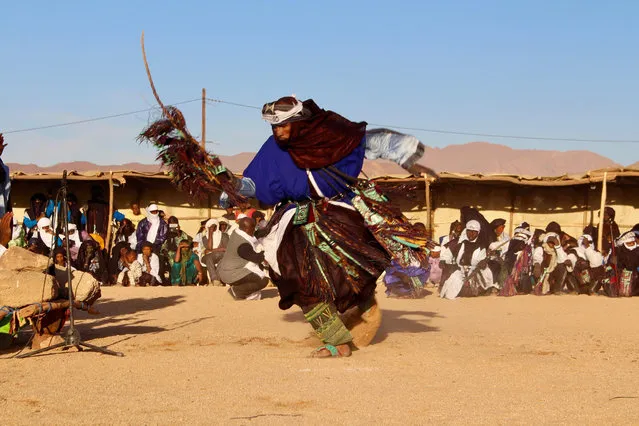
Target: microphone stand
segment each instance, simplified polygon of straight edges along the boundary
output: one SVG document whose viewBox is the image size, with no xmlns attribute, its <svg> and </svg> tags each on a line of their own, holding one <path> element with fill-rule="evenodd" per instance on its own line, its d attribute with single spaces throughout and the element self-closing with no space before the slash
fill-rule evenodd
<svg viewBox="0 0 639 426">
<path fill-rule="evenodd" d="M 79 351 L 83 351 L 84 347 L 102 353 L 122 357 L 123 353 L 114 351 L 88 343 L 82 341 L 80 334 L 75 326 L 74 317 L 74 297 L 72 283 L 71 261 L 69 240 L 68 223 L 67 180 L 67 170 L 63 171 L 62 183 L 60 191 L 62 196 L 60 202 L 62 206 L 62 219 L 64 227 L 66 255 L 67 261 L 67 281 L 69 305 L 69 328 L 63 337 L 65 341 L 45 348 L 38 349 L 18 356 L 15 358 L 25 358 L 29 357 L 62 347 L 64 351 L 74 346 Z M 60 208 L 55 206 L 58 211 L 58 218 Z M 57 223 L 53 225 L 57 227 Z"/>
</svg>

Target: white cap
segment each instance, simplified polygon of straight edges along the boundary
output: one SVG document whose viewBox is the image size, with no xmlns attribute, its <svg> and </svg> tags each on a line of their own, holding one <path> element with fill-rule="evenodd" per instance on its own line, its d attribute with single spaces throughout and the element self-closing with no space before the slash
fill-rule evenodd
<svg viewBox="0 0 639 426">
<path fill-rule="evenodd" d="M 475 231 L 479 232 L 481 230 L 481 226 L 479 222 L 475 220 L 471 220 L 467 222 L 466 226 L 466 230 Z"/>
</svg>

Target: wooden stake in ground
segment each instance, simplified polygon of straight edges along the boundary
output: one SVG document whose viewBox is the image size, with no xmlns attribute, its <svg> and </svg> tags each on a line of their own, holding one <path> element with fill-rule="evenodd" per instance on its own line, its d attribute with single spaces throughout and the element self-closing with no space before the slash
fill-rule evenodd
<svg viewBox="0 0 639 426">
<path fill-rule="evenodd" d="M 598 232 L 597 245 L 598 250 L 602 250 L 603 231 L 604 219 L 604 210 L 606 205 L 607 191 L 607 172 L 604 172 L 602 187 L 600 207 L 599 220 Z"/>
</svg>

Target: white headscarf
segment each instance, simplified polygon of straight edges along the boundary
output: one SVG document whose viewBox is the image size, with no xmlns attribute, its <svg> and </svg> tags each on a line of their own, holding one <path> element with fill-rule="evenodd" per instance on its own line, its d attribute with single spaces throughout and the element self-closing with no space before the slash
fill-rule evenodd
<svg viewBox="0 0 639 426">
<path fill-rule="evenodd" d="M 79 249 L 81 245 L 81 241 L 79 233 L 77 229 L 77 225 L 73 224 L 74 223 L 70 223 L 68 224 L 69 236 L 69 240 L 74 242 L 75 243 L 75 247 Z M 70 233 L 74 230 L 73 234 Z"/>
<path fill-rule="evenodd" d="M 37 223 L 38 232 L 40 238 L 47 247 L 51 249 L 54 243 L 55 235 L 44 230 L 45 227 L 51 227 L 51 221 L 48 217 L 44 217 L 39 219 Z"/>
<path fill-rule="evenodd" d="M 272 125 L 276 125 L 281 124 L 299 115 L 302 115 L 303 107 L 303 103 L 296 99 L 292 99 L 293 103 L 288 110 L 283 110 L 286 108 L 276 108 L 277 101 L 265 104 L 262 109 L 262 118 Z"/>
<path fill-rule="evenodd" d="M 468 240 L 470 241 L 467 235 L 468 230 L 469 231 L 475 231 L 479 232 L 481 228 L 481 226 L 479 222 L 475 220 L 471 220 L 467 222 L 466 226 L 462 231 L 459 237 L 458 242 L 460 243 L 464 241 Z M 478 237 L 477 238 L 472 241 L 477 241 Z"/>
<path fill-rule="evenodd" d="M 588 240 L 590 243 L 589 249 L 590 247 L 591 249 L 593 242 L 593 237 L 587 234 L 585 234 L 578 238 L 578 246 L 582 248 L 584 248 L 583 245 L 584 240 Z"/>
<path fill-rule="evenodd" d="M 514 239 L 522 241 L 527 242 L 531 239 L 533 234 L 530 230 L 520 227 L 519 227 L 514 230 L 514 235 L 513 239 Z"/>
<path fill-rule="evenodd" d="M 629 250 L 633 250 L 637 248 L 636 239 L 636 234 L 632 231 L 628 231 L 619 237 L 619 241 Z M 629 245 L 630 243 L 634 243 L 633 245 Z"/>
<path fill-rule="evenodd" d="M 160 220 L 159 213 L 153 214 L 149 213 L 152 211 L 156 211 L 159 210 L 157 204 L 150 204 L 146 209 L 146 213 L 147 219 L 151 225 L 148 231 L 146 240 L 149 242 L 154 243 L 158 233 L 160 224 Z"/>
<path fill-rule="evenodd" d="M 481 226 L 479 222 L 475 220 L 471 220 L 467 222 L 466 227 L 465 229 L 469 231 L 475 231 L 479 232 L 481 230 Z"/>
<path fill-rule="evenodd" d="M 210 218 L 206 223 L 205 228 L 206 228 L 208 232 L 212 226 L 216 226 L 216 230 L 212 232 L 212 248 L 218 248 L 221 241 L 222 232 L 219 229 L 219 221 L 216 219 Z M 207 236 L 209 235 L 207 231 Z"/>
</svg>

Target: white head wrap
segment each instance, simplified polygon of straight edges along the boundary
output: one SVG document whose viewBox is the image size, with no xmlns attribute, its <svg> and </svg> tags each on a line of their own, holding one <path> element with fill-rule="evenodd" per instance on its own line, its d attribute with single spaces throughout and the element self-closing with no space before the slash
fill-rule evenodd
<svg viewBox="0 0 639 426">
<path fill-rule="evenodd" d="M 590 247 L 592 247 L 593 240 L 592 236 L 588 234 L 585 234 L 578 238 L 578 247 L 583 247 L 583 243 L 585 239 L 586 240 L 590 242 Z"/>
<path fill-rule="evenodd" d="M 479 232 L 481 230 L 481 226 L 479 222 L 475 220 L 471 220 L 467 222 L 466 227 L 465 229 L 471 231 L 475 231 Z"/>
<path fill-rule="evenodd" d="M 70 223 L 68 224 L 69 234 L 70 232 L 69 239 L 70 241 L 74 241 L 76 249 L 77 247 L 78 249 L 81 245 L 81 241 L 79 233 L 77 230 L 77 225 L 73 224 L 74 223 Z M 74 230 L 73 234 L 70 233 Z"/>
<path fill-rule="evenodd" d="M 146 209 L 146 213 L 147 219 L 151 225 L 148 231 L 146 241 L 154 243 L 157 236 L 159 230 L 160 220 L 159 213 L 151 214 L 151 212 L 159 210 L 157 204 L 150 204 Z"/>
<path fill-rule="evenodd" d="M 38 231 L 43 231 L 45 227 L 50 227 L 51 225 L 51 221 L 49 218 L 45 217 L 42 218 L 37 221 L 37 225 Z"/>
<path fill-rule="evenodd" d="M 39 237 L 50 250 L 53 245 L 55 236 L 51 233 L 44 230 L 45 227 L 51 227 L 51 219 L 44 217 L 39 219 L 37 223 L 37 227 L 39 232 Z"/>
<path fill-rule="evenodd" d="M 441 248 L 440 246 L 436 246 L 430 251 L 433 252 L 441 252 Z"/>
<path fill-rule="evenodd" d="M 212 236 L 212 248 L 219 248 L 219 245 L 221 241 L 222 233 L 219 229 L 219 220 L 217 219 L 211 218 L 206 222 L 205 227 L 210 233 L 210 228 L 215 225 L 217 226 L 216 230 L 212 232 L 211 238 Z M 208 236 L 210 234 L 207 234 L 207 238 Z"/>
<path fill-rule="evenodd" d="M 527 242 L 531 239 L 532 235 L 533 235 L 531 231 L 527 229 L 519 227 L 514 230 L 514 239 L 522 241 Z"/>
<path fill-rule="evenodd" d="M 236 220 L 239 220 L 244 218 L 248 218 L 249 216 L 243 213 L 242 213 L 237 216 Z"/>
<path fill-rule="evenodd" d="M 299 114 L 301 115 L 303 108 L 303 103 L 296 99 L 294 99 L 294 103 L 290 109 L 286 111 L 282 110 L 277 110 L 276 106 L 277 102 L 273 102 L 265 104 L 262 109 L 262 118 L 266 121 L 272 125 L 278 125 L 283 123 Z"/>
<path fill-rule="evenodd" d="M 636 235 L 634 231 L 629 231 L 619 236 L 619 240 L 626 248 L 630 250 L 635 250 L 633 249 L 637 248 L 636 241 Z M 636 243 L 632 245 L 628 245 L 631 243 Z"/>
</svg>

